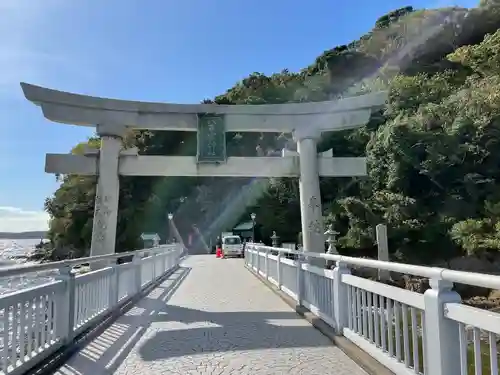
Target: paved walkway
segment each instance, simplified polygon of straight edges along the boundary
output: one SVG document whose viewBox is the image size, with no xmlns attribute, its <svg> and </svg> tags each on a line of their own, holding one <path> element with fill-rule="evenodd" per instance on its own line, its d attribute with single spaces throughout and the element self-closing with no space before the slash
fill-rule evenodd
<svg viewBox="0 0 500 375">
<path fill-rule="evenodd" d="M 298 315 L 276 295 L 245 269 L 241 259 L 217 259 L 212 255 L 200 255 L 187 258 L 179 270 L 160 286 L 79 353 L 72 358 L 56 373 L 60 375 L 145 374 L 151 375 L 162 374 L 246 374 L 259 375 L 264 374 L 367 375 L 339 349 Z"/>
</svg>

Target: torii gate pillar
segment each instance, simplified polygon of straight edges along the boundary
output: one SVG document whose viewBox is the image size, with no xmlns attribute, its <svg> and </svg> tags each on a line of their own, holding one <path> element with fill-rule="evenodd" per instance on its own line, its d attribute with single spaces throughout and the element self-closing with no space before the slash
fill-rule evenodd
<svg viewBox="0 0 500 375">
<path fill-rule="evenodd" d="M 321 135 L 321 132 L 310 131 L 306 132 L 300 131 L 294 131 L 293 135 L 294 139 L 297 143 L 297 149 L 299 154 L 300 174 L 299 180 L 300 202 L 301 215 L 302 239 L 304 251 L 321 252 L 324 247 L 323 220 L 319 178 L 320 174 L 318 164 L 317 142 Z"/>
<path fill-rule="evenodd" d="M 96 193 L 91 245 L 90 254 L 92 256 L 106 255 L 115 252 L 117 224 L 119 197 L 119 160 L 122 147 L 122 138 L 126 130 L 124 126 L 98 125 L 96 130 L 101 137 L 101 147 L 99 151 L 98 162 L 98 177 Z"/>
</svg>

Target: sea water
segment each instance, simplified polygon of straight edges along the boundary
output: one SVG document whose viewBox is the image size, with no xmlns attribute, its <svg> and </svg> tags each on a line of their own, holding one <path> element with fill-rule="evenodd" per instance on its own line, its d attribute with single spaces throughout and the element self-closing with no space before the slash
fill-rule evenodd
<svg viewBox="0 0 500 375">
<path fill-rule="evenodd" d="M 20 264 L 30 264 L 26 258 L 35 248 L 36 245 L 40 243 L 40 239 L 21 239 L 17 240 L 7 239 L 0 239 L 0 267 L 5 267 Z M 44 284 L 51 281 L 57 272 L 56 270 L 52 271 L 46 271 L 35 273 L 31 273 L 18 276 L 3 278 L 0 277 L 0 295 L 24 288 L 32 287 L 38 285 Z"/>
</svg>

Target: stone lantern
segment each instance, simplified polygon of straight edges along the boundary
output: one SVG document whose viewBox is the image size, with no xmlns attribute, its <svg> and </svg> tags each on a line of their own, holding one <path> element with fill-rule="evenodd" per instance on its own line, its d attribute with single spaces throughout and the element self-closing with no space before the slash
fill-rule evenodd
<svg viewBox="0 0 500 375">
<path fill-rule="evenodd" d="M 333 225 L 331 223 L 328 227 L 327 231 L 324 233 L 327 238 L 326 241 L 328 243 L 328 247 L 327 254 L 337 255 L 339 254 L 335 246 L 336 238 L 336 236 L 340 233 L 333 229 Z"/>
<path fill-rule="evenodd" d="M 272 245 L 274 247 L 279 247 L 279 238 L 280 238 L 276 233 L 276 231 L 273 231 L 273 233 L 271 237 Z"/>
<path fill-rule="evenodd" d="M 331 223 L 328 227 L 327 231 L 324 233 L 327 238 L 326 241 L 328 244 L 327 254 L 335 255 L 339 254 L 335 246 L 336 238 L 336 236 L 340 233 L 333 229 L 333 225 Z M 326 263 L 327 268 L 331 268 L 335 263 L 335 262 L 331 260 L 327 260 Z"/>
</svg>

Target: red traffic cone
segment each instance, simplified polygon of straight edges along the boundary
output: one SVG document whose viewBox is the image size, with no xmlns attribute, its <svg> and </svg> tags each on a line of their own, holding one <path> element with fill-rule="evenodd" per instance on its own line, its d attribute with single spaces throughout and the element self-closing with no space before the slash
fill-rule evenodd
<svg viewBox="0 0 500 375">
<path fill-rule="evenodd" d="M 217 247 L 216 252 L 216 258 L 221 258 L 222 256 L 222 252 L 220 247 Z"/>
</svg>

